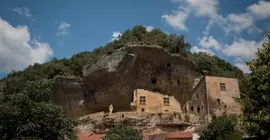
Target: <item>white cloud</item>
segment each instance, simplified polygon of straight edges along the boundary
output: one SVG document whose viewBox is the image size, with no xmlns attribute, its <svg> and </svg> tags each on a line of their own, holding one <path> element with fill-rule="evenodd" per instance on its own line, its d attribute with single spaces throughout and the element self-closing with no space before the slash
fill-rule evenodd
<svg viewBox="0 0 270 140">
<path fill-rule="evenodd" d="M 205 33 L 208 33 L 212 26 L 216 24 L 220 26 L 226 34 L 227 36 L 229 33 L 233 33 L 238 34 L 245 30 L 247 30 L 250 34 L 254 33 L 258 33 L 263 32 L 258 28 L 256 27 L 254 17 L 253 17 L 248 13 L 240 13 L 238 14 L 232 13 L 230 14 L 229 14 L 225 17 L 219 15 L 215 18 L 209 20 Z"/>
<path fill-rule="evenodd" d="M 243 30 L 251 27 L 255 24 L 254 23 L 253 17 L 246 13 L 241 13 L 243 14 L 229 14 L 227 18 L 228 18 L 227 25 L 230 29 L 232 31 L 237 32 L 235 33 L 239 33 Z"/>
<path fill-rule="evenodd" d="M 225 48 L 222 52 L 228 56 L 232 56 L 243 57 L 249 59 L 254 58 L 255 54 L 256 53 L 258 48 L 261 48 L 263 43 L 265 40 L 266 39 L 260 40 L 262 41 L 257 42 L 253 40 L 247 40 L 240 38 L 240 39 L 233 41 L 234 42 L 230 45 L 225 44 Z"/>
<path fill-rule="evenodd" d="M 71 24 L 65 22 L 61 22 L 59 26 L 58 27 L 59 30 L 67 28 L 71 26 Z"/>
<path fill-rule="evenodd" d="M 248 11 L 256 18 L 261 19 L 265 19 L 269 17 L 270 17 L 270 0 L 269 2 L 263 1 L 262 0 L 257 3 L 259 4 L 256 4 L 256 3 L 248 7 Z"/>
<path fill-rule="evenodd" d="M 224 17 L 220 15 L 219 15 L 215 18 L 209 19 L 211 20 L 211 24 L 209 20 L 209 22 L 208 26 L 205 30 L 209 30 L 211 26 L 211 25 L 216 24 L 220 25 L 226 33 L 234 33 L 238 34 L 245 30 L 250 34 L 260 33 L 263 31 L 262 30 L 256 27 L 255 22 L 258 20 L 265 19 L 270 17 L 270 2 L 262 1 L 258 1 L 260 2 L 251 5 L 247 8 L 246 12 L 242 13 L 231 13 Z"/>
<path fill-rule="evenodd" d="M 197 46 L 193 46 L 190 51 L 193 52 L 197 53 L 200 52 L 204 52 L 209 54 L 210 55 L 215 55 L 215 53 L 210 49 L 204 48 L 200 48 Z"/>
<path fill-rule="evenodd" d="M 192 10 L 195 14 L 197 16 L 204 16 L 212 18 L 215 18 L 218 14 L 217 15 L 218 5 L 218 0 L 179 0 L 185 2 L 188 6 L 188 8 Z"/>
<path fill-rule="evenodd" d="M 258 20 L 265 19 L 270 17 L 270 2 L 263 1 L 259 1 L 247 7 L 246 11 L 239 13 L 233 13 L 226 15 L 222 15 L 218 12 L 219 8 L 219 0 L 171 0 L 178 4 L 178 9 L 174 10 L 173 13 L 163 15 L 162 17 L 168 24 L 176 29 L 187 31 L 188 28 L 185 23 L 187 19 L 193 15 L 196 17 L 202 17 L 209 21 L 206 27 L 206 31 L 203 31 L 204 34 L 208 34 L 213 25 L 219 25 L 227 35 L 230 33 L 238 34 L 246 30 L 249 34 L 253 35 L 257 33 L 261 33 L 263 31 L 257 27 L 255 23 Z"/>
<path fill-rule="evenodd" d="M 112 36 L 112 40 L 110 41 L 116 40 L 120 39 L 119 38 L 122 34 L 122 33 L 118 31 L 114 31 L 116 32 L 113 32 Z"/>
<path fill-rule="evenodd" d="M 47 59 L 53 55 L 53 52 L 48 43 L 40 42 L 36 40 L 30 40 L 30 34 L 27 27 L 25 26 L 14 27 L 11 25 L 6 21 L 0 18 L 0 68 L 0 72 L 9 72 L 13 70 L 20 70 L 26 67 L 31 64 L 38 63 L 44 63 Z"/>
<path fill-rule="evenodd" d="M 161 16 L 166 22 L 168 24 L 174 28 L 180 30 L 187 31 L 188 29 L 185 24 L 185 22 L 189 15 L 187 11 L 172 11 L 172 13 L 170 14 L 166 14 Z"/>
<path fill-rule="evenodd" d="M 245 73 L 250 73 L 251 72 L 249 68 L 242 58 L 238 57 L 237 57 L 234 62 L 234 65 L 238 67 L 240 69 Z"/>
<path fill-rule="evenodd" d="M 61 22 L 58 27 L 58 30 L 57 35 L 62 35 L 64 36 L 68 35 L 67 29 L 70 28 L 71 24 L 65 22 Z"/>
<path fill-rule="evenodd" d="M 11 10 L 19 14 L 24 16 L 31 17 L 30 11 L 31 10 L 25 7 L 20 7 L 22 8 L 17 7 L 13 9 L 11 9 Z"/>
<path fill-rule="evenodd" d="M 262 30 L 254 26 L 254 27 L 249 28 L 247 31 L 250 35 L 256 36 L 258 34 L 262 32 Z"/>
<path fill-rule="evenodd" d="M 175 2 L 179 4 L 180 5 L 177 10 L 172 11 L 172 12 L 173 13 L 169 14 L 162 15 L 162 18 L 171 26 L 176 29 L 187 31 L 188 29 L 185 23 L 187 19 L 190 15 L 190 13 L 192 13 L 196 16 L 201 17 L 208 17 L 211 19 L 212 19 L 218 16 L 217 12 L 218 10 L 218 0 L 173 0 L 173 2 Z"/>
<path fill-rule="evenodd" d="M 151 32 L 154 28 L 153 26 L 145 26 L 147 31 L 147 32 Z"/>
<path fill-rule="evenodd" d="M 222 46 L 213 36 L 209 36 L 209 37 L 206 36 L 204 37 L 200 40 L 199 45 L 205 48 L 211 48 L 211 47 L 215 49 L 216 50 L 221 50 Z"/>
</svg>

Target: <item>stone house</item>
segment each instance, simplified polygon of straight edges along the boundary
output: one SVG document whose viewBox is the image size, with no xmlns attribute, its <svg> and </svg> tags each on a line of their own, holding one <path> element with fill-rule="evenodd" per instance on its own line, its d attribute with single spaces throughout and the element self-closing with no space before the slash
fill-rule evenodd
<svg viewBox="0 0 270 140">
<path fill-rule="evenodd" d="M 174 112 L 181 113 L 186 113 L 190 115 L 196 115 L 194 116 L 203 115 L 208 118 L 212 116 L 210 115 L 215 115 L 219 116 L 224 114 L 231 115 L 239 115 L 241 112 L 241 108 L 239 104 L 235 102 L 235 98 L 240 98 L 240 93 L 237 79 L 231 78 L 208 76 L 206 75 L 201 78 L 190 94 L 191 94 L 190 98 L 184 102 L 179 102 L 174 96 L 170 96 L 166 95 L 156 92 L 152 92 L 147 90 L 139 89 L 134 90 L 133 98 L 133 102 L 131 102 L 131 107 L 133 111 L 141 112 L 154 113 L 170 113 Z"/>
<path fill-rule="evenodd" d="M 180 103 L 176 100 L 174 96 L 163 95 L 163 94 L 157 92 L 153 92 L 141 89 L 138 89 L 134 90 L 133 102 L 131 104 L 132 110 L 135 111 L 139 112 L 156 113 L 161 113 L 176 112 L 181 113 L 181 108 Z"/>
</svg>

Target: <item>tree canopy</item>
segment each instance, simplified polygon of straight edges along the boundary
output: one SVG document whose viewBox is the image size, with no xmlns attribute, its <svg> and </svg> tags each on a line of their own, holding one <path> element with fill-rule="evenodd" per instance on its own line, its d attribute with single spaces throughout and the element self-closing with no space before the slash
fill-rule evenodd
<svg viewBox="0 0 270 140">
<path fill-rule="evenodd" d="M 241 140 L 241 134 L 235 126 L 237 125 L 237 121 L 234 117 L 230 117 L 223 116 L 219 117 L 214 117 L 208 125 L 200 134 L 200 140 Z"/>
<path fill-rule="evenodd" d="M 259 139 L 270 139 L 270 113 L 269 115 L 270 109 L 270 40 L 270 33 L 266 33 L 266 34 L 268 38 L 268 42 L 263 44 L 263 48 L 257 50 L 259 51 L 256 54 L 256 58 L 252 60 L 253 61 L 247 63 L 251 71 L 251 72 L 248 76 L 248 80 L 250 84 L 251 88 L 251 91 L 243 101 L 244 101 L 244 110 L 243 121 L 244 119 L 243 125 L 244 127 L 251 136 L 256 136 L 258 140 Z"/>
<path fill-rule="evenodd" d="M 5 140 L 9 140 L 14 139 L 18 140 L 31 139 L 43 139 L 41 140 L 54 139 L 63 140 L 66 138 L 73 139 L 77 139 L 73 130 L 75 123 L 71 118 L 65 116 L 62 108 L 53 104 L 51 98 L 52 94 L 51 87 L 51 80 L 41 80 L 39 81 L 30 81 L 26 83 L 26 87 L 22 91 L 24 92 L 9 95 L 5 95 L 5 97 L 0 105 L 0 139 Z"/>
</svg>

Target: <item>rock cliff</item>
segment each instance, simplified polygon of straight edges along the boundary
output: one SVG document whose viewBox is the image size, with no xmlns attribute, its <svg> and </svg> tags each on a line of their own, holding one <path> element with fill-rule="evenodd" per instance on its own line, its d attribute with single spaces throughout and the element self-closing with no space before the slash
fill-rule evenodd
<svg viewBox="0 0 270 140">
<path fill-rule="evenodd" d="M 96 63 L 85 66 L 82 79 L 76 79 L 60 77 L 56 78 L 53 86 L 54 96 L 54 100 L 66 108 L 67 112 L 71 112 L 73 111 L 73 107 L 78 109 L 85 110 L 80 113 L 74 112 L 69 114 L 76 116 L 93 112 L 108 111 L 108 106 L 112 103 L 114 107 L 114 111 L 125 111 L 130 110 L 130 103 L 132 102 L 133 92 L 136 89 L 144 89 L 152 91 L 157 91 L 167 95 L 174 96 L 183 105 L 190 97 L 190 93 L 196 82 L 196 78 L 200 77 L 199 71 L 192 62 L 178 55 L 172 55 L 162 48 L 157 46 L 136 45 L 132 45 L 111 54 L 100 57 Z M 82 99 L 84 102 L 84 106 L 77 106 Z"/>
</svg>

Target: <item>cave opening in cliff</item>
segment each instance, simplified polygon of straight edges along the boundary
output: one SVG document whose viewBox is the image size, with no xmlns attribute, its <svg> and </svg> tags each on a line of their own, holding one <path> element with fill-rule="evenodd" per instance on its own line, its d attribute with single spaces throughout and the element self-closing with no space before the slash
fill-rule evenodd
<svg viewBox="0 0 270 140">
<path fill-rule="evenodd" d="M 156 78 L 152 78 L 152 84 L 156 84 L 157 83 L 157 79 Z"/>
<path fill-rule="evenodd" d="M 198 105 L 197 109 L 197 113 L 200 113 L 200 107 Z"/>
</svg>

